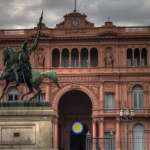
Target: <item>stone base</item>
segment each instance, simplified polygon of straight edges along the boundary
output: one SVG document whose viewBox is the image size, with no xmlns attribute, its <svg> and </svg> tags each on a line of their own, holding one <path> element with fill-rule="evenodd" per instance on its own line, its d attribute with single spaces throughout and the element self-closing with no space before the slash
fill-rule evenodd
<svg viewBox="0 0 150 150">
<path fill-rule="evenodd" d="M 51 105 L 49 101 L 34 101 L 20 100 L 10 100 L 12 101 L 4 100 L 0 100 L 0 107 L 50 107 Z"/>
<path fill-rule="evenodd" d="M 54 150 L 54 123 L 54 119 L 56 116 L 52 107 L 1 107 L 0 110 L 0 150 L 50 150 Z"/>
</svg>

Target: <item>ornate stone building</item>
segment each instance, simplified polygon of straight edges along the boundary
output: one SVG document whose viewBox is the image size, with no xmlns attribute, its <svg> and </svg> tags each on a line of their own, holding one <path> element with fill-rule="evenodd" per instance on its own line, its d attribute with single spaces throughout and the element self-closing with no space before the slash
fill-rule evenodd
<svg viewBox="0 0 150 150">
<path fill-rule="evenodd" d="M 143 142 L 138 142 L 138 147 L 145 149 L 150 149 L 149 139 L 150 133 L 150 118 L 149 120 L 150 112 L 150 86 L 150 62 L 148 58 L 150 58 L 150 27 L 146 26 L 122 27 L 115 26 L 112 22 L 108 21 L 102 27 L 94 27 L 94 24 L 86 20 L 86 15 L 75 11 L 64 16 L 64 21 L 56 25 L 56 28 L 48 28 L 43 23 L 38 47 L 33 58 L 33 53 L 30 58 L 32 67 L 42 72 L 53 70 L 57 71 L 62 89 L 57 88 L 53 82 L 47 78 L 44 78 L 42 85 L 41 83 L 42 94 L 35 99 L 49 101 L 58 116 L 54 122 L 54 148 L 57 150 L 68 150 L 81 149 L 85 150 L 85 134 L 89 131 L 92 135 L 92 137 L 97 137 L 104 138 L 109 136 L 110 131 L 114 132 L 115 141 L 114 148 L 118 150 L 121 149 L 125 149 L 126 127 L 125 122 L 120 121 L 119 109 L 135 109 L 135 116 L 133 121 L 129 123 L 128 133 L 129 148 L 136 149 L 136 142 L 135 137 L 139 136 L 139 139 Z M 16 30 L 0 30 L 0 71 L 4 65 L 2 50 L 6 47 L 11 47 L 19 51 L 24 40 L 28 38 L 29 42 L 28 47 L 31 47 L 34 41 L 37 27 L 32 29 Z M 3 99 L 11 99 L 15 100 L 28 90 L 26 86 L 22 84 L 16 88 L 13 83 L 10 83 Z M 72 124 L 77 120 L 83 124 L 84 128 L 83 133 L 79 135 L 75 135 L 71 129 Z M 105 142 L 99 143 L 98 144 L 101 149 L 107 149 Z M 0 81 L 0 90 L 1 92 L 5 81 Z M 25 97 L 26 100 L 32 95 L 30 95 Z M 93 143 L 93 149 L 95 149 L 95 145 Z M 121 142 L 123 138 L 125 142 Z"/>
</svg>

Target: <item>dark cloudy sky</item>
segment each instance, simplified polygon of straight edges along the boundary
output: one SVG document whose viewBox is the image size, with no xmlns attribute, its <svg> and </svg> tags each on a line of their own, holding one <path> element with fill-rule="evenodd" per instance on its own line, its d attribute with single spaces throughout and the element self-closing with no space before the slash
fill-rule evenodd
<svg viewBox="0 0 150 150">
<path fill-rule="evenodd" d="M 63 15 L 73 12 L 74 8 L 74 0 L 0 0 L 0 29 L 23 29 L 34 28 L 38 22 L 41 12 L 44 8 L 44 14 L 43 23 L 45 23 L 47 27 L 51 27 L 51 28 L 55 27 L 55 25 L 63 20 Z M 89 20 L 95 24 L 95 26 L 100 26 L 104 24 L 104 22 L 108 20 L 108 16 L 110 16 L 110 20 L 113 21 L 114 24 L 118 26 L 150 26 L 150 0 L 77 0 L 77 11 L 81 13 L 85 13 L 88 16 L 87 20 Z"/>
</svg>

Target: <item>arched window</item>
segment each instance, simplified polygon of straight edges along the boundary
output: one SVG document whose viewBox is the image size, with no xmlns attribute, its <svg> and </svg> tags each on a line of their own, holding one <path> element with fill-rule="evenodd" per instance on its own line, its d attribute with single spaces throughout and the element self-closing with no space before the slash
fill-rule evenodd
<svg viewBox="0 0 150 150">
<path fill-rule="evenodd" d="M 142 50 L 142 66 L 147 66 L 147 51 L 144 47 Z"/>
<path fill-rule="evenodd" d="M 36 98 L 37 101 L 45 101 L 45 93 L 41 93 L 37 95 Z"/>
<path fill-rule="evenodd" d="M 18 87 L 12 86 L 14 87 L 10 87 L 8 90 L 7 96 L 7 100 L 19 100 L 19 92 L 17 88 Z"/>
<path fill-rule="evenodd" d="M 76 49 L 74 48 L 71 52 L 71 67 L 74 68 L 79 67 L 79 56 L 78 49 Z"/>
<path fill-rule="evenodd" d="M 144 91 L 142 86 L 140 85 L 135 85 L 132 89 L 132 108 L 136 108 L 134 109 L 138 108 L 136 109 L 143 108 L 144 108 Z"/>
<path fill-rule="evenodd" d="M 139 66 L 139 61 L 140 57 L 139 53 L 140 55 L 139 50 L 137 47 L 134 52 L 134 66 Z"/>
<path fill-rule="evenodd" d="M 62 67 L 66 68 L 69 67 L 69 50 L 67 49 L 63 49 L 62 54 Z"/>
<path fill-rule="evenodd" d="M 138 150 L 136 149 L 140 150 L 144 150 L 145 148 L 145 128 L 142 124 L 138 123 L 139 124 L 135 124 L 133 127 L 133 131 L 132 138 L 133 145 L 132 143 L 133 150 Z"/>
<path fill-rule="evenodd" d="M 88 50 L 85 48 L 84 47 L 81 51 L 81 67 L 88 67 Z"/>
<path fill-rule="evenodd" d="M 58 69 L 60 62 L 60 54 L 58 49 L 54 49 L 52 53 L 52 67 L 57 67 Z"/>
<path fill-rule="evenodd" d="M 96 48 L 92 48 L 90 52 L 90 66 L 93 67 L 97 67 L 98 65 L 98 53 Z"/>
<path fill-rule="evenodd" d="M 127 66 L 130 67 L 132 66 L 132 49 L 128 49 L 127 52 Z"/>
</svg>

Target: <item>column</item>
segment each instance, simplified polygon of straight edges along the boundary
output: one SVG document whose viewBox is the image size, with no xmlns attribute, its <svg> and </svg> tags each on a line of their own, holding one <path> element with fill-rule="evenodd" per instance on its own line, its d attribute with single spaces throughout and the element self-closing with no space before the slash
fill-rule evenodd
<svg viewBox="0 0 150 150">
<path fill-rule="evenodd" d="M 88 50 L 88 68 L 90 68 L 90 62 L 91 64 L 90 59 L 90 50 Z"/>
<path fill-rule="evenodd" d="M 48 81 L 46 84 L 46 91 L 45 96 L 45 100 L 51 102 L 50 97 L 50 83 Z"/>
<path fill-rule="evenodd" d="M 71 51 L 69 49 L 69 68 L 71 68 Z"/>
<path fill-rule="evenodd" d="M 119 93 L 118 95 L 119 91 L 118 93 L 119 82 L 118 81 L 114 83 L 116 83 L 116 89 L 115 94 L 116 92 L 115 97 L 115 105 L 116 113 L 119 113 L 119 102 L 120 104 L 119 97 Z"/>
<path fill-rule="evenodd" d="M 103 45 L 101 45 L 99 46 L 98 55 L 98 67 L 100 67 L 104 66 L 103 63 L 103 59 L 104 59 L 102 55 L 103 55 L 103 51 L 102 53 L 103 49 Z"/>
<path fill-rule="evenodd" d="M 120 150 L 120 118 L 116 118 L 116 150 Z"/>
<path fill-rule="evenodd" d="M 79 49 L 79 68 L 81 68 L 81 51 Z"/>
<path fill-rule="evenodd" d="M 64 138 L 63 140 L 64 136 L 63 134 L 64 130 L 64 123 L 61 123 L 61 148 L 64 148 L 63 141 L 64 143 Z"/>
<path fill-rule="evenodd" d="M 62 68 L 62 51 L 60 51 L 60 63 L 59 68 Z"/>
<path fill-rule="evenodd" d="M 148 148 L 149 142 L 149 136 L 148 135 L 150 131 L 145 131 L 145 149 L 148 150 L 149 146 Z"/>
<path fill-rule="evenodd" d="M 100 81 L 99 95 L 100 103 L 100 114 L 103 114 L 104 106 L 104 101 L 103 96 L 104 98 L 103 94 L 104 96 L 103 90 L 104 82 L 102 81 Z"/>
<path fill-rule="evenodd" d="M 132 66 L 134 66 L 134 50 L 132 50 Z"/>
<path fill-rule="evenodd" d="M 128 108 L 127 107 L 127 82 L 124 82 L 124 109 Z"/>
<path fill-rule="evenodd" d="M 100 118 L 99 123 L 99 136 L 100 138 L 104 138 L 104 118 Z M 104 139 L 99 139 L 99 146 L 101 149 L 102 150 L 106 149 L 105 148 L 105 143 Z"/>
<path fill-rule="evenodd" d="M 54 124 L 54 149 L 57 150 L 58 150 L 58 119 L 56 117 Z"/>
<path fill-rule="evenodd" d="M 47 46 L 45 48 L 45 62 L 44 62 L 46 69 L 50 68 L 51 65 L 50 65 L 52 61 L 52 59 L 50 55 L 50 48 L 51 47 Z"/>
<path fill-rule="evenodd" d="M 92 121 L 93 125 L 93 138 L 96 138 L 96 120 L 94 120 Z M 91 150 L 96 150 L 96 139 L 94 139 L 92 140 L 93 144 L 93 149 Z"/>
<path fill-rule="evenodd" d="M 142 54 L 141 56 L 142 50 L 139 50 L 140 56 L 140 60 L 139 65 L 142 66 Z"/>
<path fill-rule="evenodd" d="M 52 68 L 52 63 L 53 59 L 52 56 L 52 52 L 50 52 L 50 58 L 49 56 L 50 62 L 50 68 Z M 46 63 L 46 62 L 45 61 L 45 63 Z"/>
</svg>

